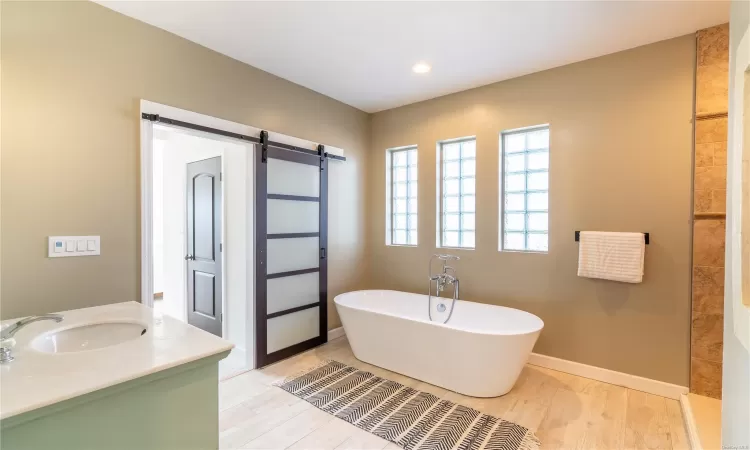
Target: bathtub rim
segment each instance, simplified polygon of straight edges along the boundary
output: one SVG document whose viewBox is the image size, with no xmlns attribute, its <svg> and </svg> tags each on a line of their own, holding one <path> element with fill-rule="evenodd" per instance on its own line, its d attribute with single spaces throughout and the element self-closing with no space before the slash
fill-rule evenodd
<svg viewBox="0 0 750 450">
<path fill-rule="evenodd" d="M 404 294 L 418 295 L 426 297 L 428 295 L 409 292 L 386 289 L 362 289 L 360 290 L 350 291 L 336 295 L 334 298 L 334 303 L 336 307 L 343 307 L 366 312 L 430 325 L 448 329 L 457 332 L 463 332 L 476 335 L 489 336 L 523 336 L 541 333 L 544 327 L 544 321 L 533 313 L 515 308 L 498 305 L 487 304 L 465 300 L 457 300 L 460 302 L 473 303 L 477 303 L 481 305 L 515 310 L 529 315 L 538 320 L 539 327 L 520 332 L 505 332 L 501 330 L 496 331 L 476 330 L 455 327 L 450 325 L 450 321 L 446 324 L 425 320 L 416 319 L 376 310 L 348 305 L 341 303 L 340 298 L 350 295 L 367 292 L 390 292 Z"/>
</svg>

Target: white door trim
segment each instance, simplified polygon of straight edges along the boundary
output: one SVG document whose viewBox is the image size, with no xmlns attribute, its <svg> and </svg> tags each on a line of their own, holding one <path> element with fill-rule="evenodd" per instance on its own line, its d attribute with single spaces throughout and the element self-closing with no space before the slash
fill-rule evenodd
<svg viewBox="0 0 750 450">
<path fill-rule="evenodd" d="M 728 149 L 726 237 L 725 306 L 732 309 L 733 319 L 733 331 L 746 350 L 750 352 L 750 307 L 746 302 L 745 297 L 750 297 L 750 293 L 742 291 L 748 287 L 743 285 L 743 254 L 747 251 L 742 240 L 747 240 L 747 232 L 743 232 L 742 214 L 743 196 L 743 185 L 749 182 L 743 179 L 743 169 L 744 161 L 750 159 L 749 155 L 744 155 L 745 149 L 750 147 L 743 142 L 750 136 L 744 136 L 745 116 L 745 86 L 747 74 L 750 70 L 750 27 L 743 35 L 735 55 L 735 73 L 730 75 L 734 80 L 734 89 L 730 98 Z M 750 225 L 744 224 L 744 229 L 750 229 Z"/>
<path fill-rule="evenodd" d="M 153 171 L 153 122 L 140 120 L 140 132 L 141 136 L 140 155 L 141 199 L 141 287 L 141 303 L 152 308 L 154 295 L 153 286 L 153 180 L 151 175 Z"/>
</svg>

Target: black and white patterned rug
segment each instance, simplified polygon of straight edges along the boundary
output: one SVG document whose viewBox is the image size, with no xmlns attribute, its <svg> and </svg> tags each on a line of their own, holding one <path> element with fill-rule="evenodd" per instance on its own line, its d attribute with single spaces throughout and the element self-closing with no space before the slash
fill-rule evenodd
<svg viewBox="0 0 750 450">
<path fill-rule="evenodd" d="M 538 438 L 528 429 L 519 425 L 437 397 L 430 393 L 419 391 L 336 361 L 325 361 L 319 365 L 279 382 L 277 386 L 322 410 L 408 450 L 424 449 L 495 450 L 537 450 L 540 445 Z"/>
</svg>

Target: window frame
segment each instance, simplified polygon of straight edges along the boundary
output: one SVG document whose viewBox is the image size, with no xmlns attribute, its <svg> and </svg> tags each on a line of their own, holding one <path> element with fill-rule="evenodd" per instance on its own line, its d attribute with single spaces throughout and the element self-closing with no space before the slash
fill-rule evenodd
<svg viewBox="0 0 750 450">
<path fill-rule="evenodd" d="M 415 180 L 411 180 L 410 167 L 414 166 L 419 167 L 418 149 L 417 145 L 411 145 L 387 149 L 386 154 L 386 246 L 409 247 L 417 247 L 419 238 L 418 227 L 419 220 L 418 207 L 416 212 L 409 212 L 409 202 L 411 198 L 410 191 L 410 187 L 412 183 L 416 185 L 417 193 L 413 198 L 418 204 L 419 176 Z M 407 210 L 405 214 L 407 222 L 406 227 L 406 243 L 395 243 L 395 233 L 397 230 L 395 227 L 395 202 L 397 198 L 395 191 L 395 167 L 393 163 L 394 155 L 398 153 L 405 153 L 407 156 L 407 163 L 405 167 L 407 173 L 406 188 L 406 196 Z M 409 243 L 409 217 L 413 215 L 416 221 L 416 239 L 414 243 Z M 416 163 L 410 165 L 408 156 L 410 151 L 414 152 Z"/>
<path fill-rule="evenodd" d="M 499 212 L 498 235 L 498 252 L 513 252 L 543 254 L 549 254 L 550 242 L 549 215 L 550 217 L 549 201 L 550 187 L 549 183 L 551 146 L 550 140 L 551 136 L 551 128 L 549 123 L 520 128 L 505 130 L 500 133 L 499 170 Z M 509 175 L 524 174 L 524 190 L 510 192 L 524 194 L 524 209 L 520 211 L 510 211 L 510 213 L 524 213 L 524 249 L 506 249 L 504 237 L 506 231 L 505 218 L 506 214 L 505 197 L 507 193 L 507 173 L 505 169 L 506 152 L 505 145 L 506 136 L 521 134 L 527 135 L 540 130 L 548 130 L 548 140 L 546 149 L 536 149 L 529 151 L 527 141 L 523 151 L 514 154 L 524 154 L 524 171 L 513 172 Z M 529 193 L 547 193 L 547 210 L 528 210 L 527 197 Z M 529 231 L 529 213 L 547 213 L 547 231 Z M 547 172 L 548 182 L 546 190 L 528 190 L 528 183 L 529 174 Z M 528 166 L 529 154 L 547 152 L 547 168 L 529 171 Z M 528 249 L 528 237 L 533 234 L 547 234 L 547 250 Z"/>
<path fill-rule="evenodd" d="M 440 141 L 437 144 L 437 184 L 436 188 L 437 196 L 437 231 L 436 244 L 437 248 L 442 248 L 460 250 L 476 250 L 477 223 L 476 219 L 477 213 L 476 200 L 477 194 L 476 190 L 477 168 L 478 153 L 477 152 L 477 140 L 476 135 Z M 458 185 L 459 189 L 458 193 L 459 203 L 458 213 L 459 217 L 458 232 L 459 246 L 453 246 L 444 245 L 444 219 L 446 214 L 444 211 L 444 184 L 446 180 L 444 176 L 444 153 L 443 149 L 445 145 L 456 144 L 461 144 L 474 141 L 475 151 L 475 156 L 472 158 L 464 158 L 459 152 L 459 168 Z M 462 193 L 463 189 L 463 182 L 464 178 L 462 174 L 463 162 L 469 159 L 474 159 L 475 169 L 474 175 L 466 178 L 473 178 L 474 182 L 474 191 L 473 195 L 475 203 L 474 211 L 466 213 L 474 214 L 475 222 L 473 230 L 463 230 L 462 211 L 463 197 Z M 464 231 L 473 231 L 475 239 L 473 246 L 461 246 Z"/>
</svg>

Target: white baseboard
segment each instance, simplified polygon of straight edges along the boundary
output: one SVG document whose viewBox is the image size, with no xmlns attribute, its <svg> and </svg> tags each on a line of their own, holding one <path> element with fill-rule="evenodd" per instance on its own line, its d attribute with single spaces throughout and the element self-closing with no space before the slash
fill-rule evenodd
<svg viewBox="0 0 750 450">
<path fill-rule="evenodd" d="M 328 341 L 330 341 L 336 339 L 345 335 L 345 332 L 343 327 L 337 327 L 339 328 L 332 329 L 328 331 Z"/>
<path fill-rule="evenodd" d="M 682 394 L 679 399 L 685 426 L 692 450 L 702 450 L 702 448 L 697 430 L 697 426 L 687 394 Z"/>
<path fill-rule="evenodd" d="M 680 400 L 683 395 L 689 392 L 688 387 L 677 385 L 593 366 L 539 354 L 532 353 L 529 358 L 529 364 L 547 368 L 591 379 L 669 398 Z M 342 326 L 328 331 L 328 339 L 329 341 L 346 335 Z"/>
<path fill-rule="evenodd" d="M 679 400 L 682 394 L 687 394 L 689 390 L 688 387 L 677 385 L 602 368 L 539 354 L 531 353 L 528 363 L 534 365 L 572 374 L 591 379 L 669 398 Z"/>
</svg>

